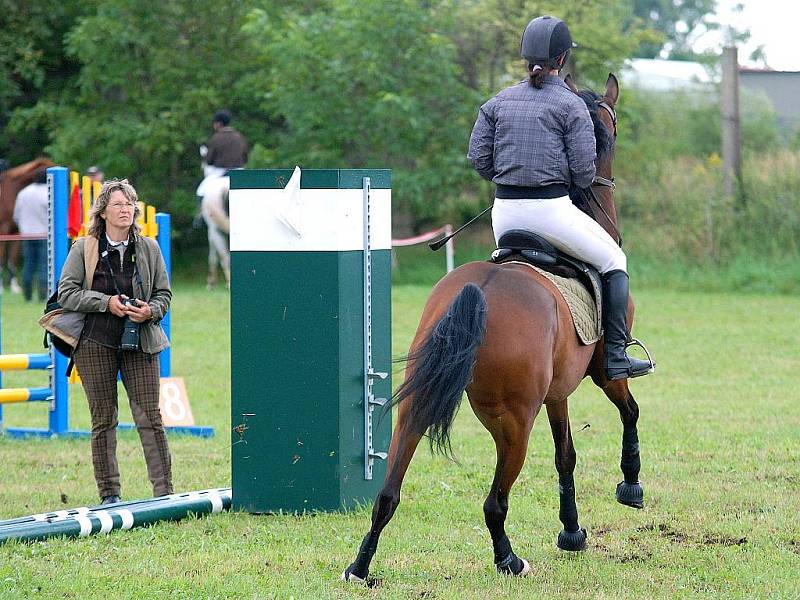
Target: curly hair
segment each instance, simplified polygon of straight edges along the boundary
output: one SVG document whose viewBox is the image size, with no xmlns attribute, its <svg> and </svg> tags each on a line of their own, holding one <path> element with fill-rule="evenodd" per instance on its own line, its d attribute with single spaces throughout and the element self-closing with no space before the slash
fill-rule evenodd
<svg viewBox="0 0 800 600">
<path fill-rule="evenodd" d="M 88 218 L 89 222 L 87 230 L 88 234 L 98 238 L 104 234 L 106 229 L 105 219 L 100 216 L 106 210 L 112 193 L 116 191 L 122 192 L 126 199 L 130 202 L 134 203 L 134 207 L 133 223 L 130 229 L 132 233 L 139 234 L 141 230 L 138 220 L 142 213 L 142 211 L 138 203 L 138 195 L 134 187 L 126 179 L 120 180 L 109 180 L 103 184 L 100 192 L 94 201 L 90 209 Z"/>
</svg>

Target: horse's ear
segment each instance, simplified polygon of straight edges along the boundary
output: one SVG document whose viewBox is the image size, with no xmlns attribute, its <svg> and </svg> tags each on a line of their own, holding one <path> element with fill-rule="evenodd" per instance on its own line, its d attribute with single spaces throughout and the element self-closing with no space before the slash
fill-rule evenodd
<svg viewBox="0 0 800 600">
<path fill-rule="evenodd" d="M 569 88 L 570 89 L 577 95 L 578 91 L 571 74 L 567 74 L 564 80 L 564 81 Z"/>
<path fill-rule="evenodd" d="M 613 73 L 609 73 L 606 84 L 606 88 L 604 98 L 607 103 L 613 107 L 618 102 L 619 96 L 619 84 L 617 78 Z"/>
</svg>

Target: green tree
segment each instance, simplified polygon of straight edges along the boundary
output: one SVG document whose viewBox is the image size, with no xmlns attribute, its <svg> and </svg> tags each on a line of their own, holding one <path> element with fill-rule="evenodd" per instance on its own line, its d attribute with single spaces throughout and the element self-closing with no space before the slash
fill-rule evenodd
<svg viewBox="0 0 800 600">
<path fill-rule="evenodd" d="M 33 108 L 17 111 L 10 125 L 20 136 L 34 127 L 51 132 L 47 149 L 57 161 L 81 169 L 95 162 L 103 165 L 108 176 L 129 177 L 145 198 L 188 219 L 194 209 L 194 189 L 202 176 L 197 148 L 209 135 L 213 109 L 225 106 L 231 109 L 241 130 L 254 138 L 267 120 L 251 108 L 257 105 L 259 92 L 248 83 L 254 61 L 251 40 L 240 28 L 253 4 L 250 0 L 175 0 L 160 2 L 153 0 L 98 0 L 96 11 L 75 21 L 65 41 L 68 57 L 80 64 L 80 71 L 73 84 L 63 88 L 57 97 L 42 98 Z"/>
<path fill-rule="evenodd" d="M 584 85 L 602 82 L 650 32 L 634 28 L 622 32 L 625 2 L 593 0 L 565 7 L 554 2 L 509 2 L 505 0 L 443 0 L 425 3 L 404 0 L 391 4 L 378 0 L 331 0 L 317 4 L 315 11 L 301 14 L 294 8 L 278 14 L 256 11 L 247 29 L 262 42 L 262 73 L 270 88 L 261 108 L 278 116 L 283 124 L 274 139 L 278 164 L 297 162 L 302 165 L 389 166 L 395 170 L 395 207 L 400 212 L 413 214 L 416 223 L 441 216 L 443 209 L 470 211 L 458 197 L 475 198 L 482 185 L 463 157 L 478 106 L 498 90 L 523 78 L 526 69 L 518 55 L 520 34 L 532 16 L 556 13 L 568 22 L 576 39 L 585 43 L 575 53 Z"/>
<path fill-rule="evenodd" d="M 465 160 L 468 137 L 479 105 L 498 90 L 523 78 L 526 69 L 518 55 L 519 37 L 530 17 L 549 13 L 565 18 L 581 47 L 573 53 L 580 84 L 599 86 L 640 43 L 653 35 L 639 23 L 625 23 L 630 0 L 590 0 L 563 6 L 552 1 L 470 0 L 386 1 L 382 0 L 202 0 L 93 0 L 77 8 L 77 0 L 65 0 L 58 40 L 36 65 L 70 66 L 62 78 L 41 76 L 42 86 L 53 81 L 53 90 L 43 88 L 27 103 L 17 104 L 4 135 L 37 140 L 60 162 L 81 169 L 95 162 L 103 165 L 108 176 L 129 176 L 145 198 L 174 213 L 179 233 L 195 211 L 194 189 L 201 176 L 197 146 L 208 138 L 212 111 L 224 105 L 233 111 L 236 125 L 253 143 L 250 166 L 387 167 L 394 169 L 395 208 L 419 225 L 449 212 L 469 213 L 487 189 Z M 18 98 L 18 92 L 7 92 L 5 98 Z M 15 24 L 17 37 L 26 28 Z"/>
<path fill-rule="evenodd" d="M 280 118 L 282 125 L 275 136 L 272 157 L 281 166 L 297 164 L 303 167 L 392 167 L 394 174 L 394 203 L 397 211 L 412 213 L 419 222 L 440 213 L 442 204 L 457 195 L 468 170 L 465 157 L 469 128 L 480 99 L 464 85 L 458 69 L 454 68 L 456 49 L 446 34 L 448 16 L 436 7 L 409 0 L 388 3 L 382 0 L 329 0 L 307 15 L 288 10 L 278 17 L 256 10 L 247 29 L 254 38 L 261 41 L 260 86 L 266 91 L 261 99 L 262 109 Z"/>
<path fill-rule="evenodd" d="M 43 151 L 47 136 L 44 130 L 31 127 L 23 137 L 7 127 L 9 117 L 16 108 L 32 106 L 42 98 L 56 96 L 79 72 L 79 64 L 64 54 L 63 47 L 64 37 L 77 18 L 92 11 L 94 4 L 93 0 L 51 0 L 35 2 L 28 0 L 0 0 L 0 68 L 0 155 L 9 159 L 15 164 L 29 160 Z"/>
<path fill-rule="evenodd" d="M 692 36 L 700 29 L 711 30 L 720 27 L 710 18 L 717 8 L 717 0 L 632 0 L 632 16 L 627 25 L 642 24 L 660 33 L 659 37 L 643 41 L 635 51 L 635 56 L 645 58 L 657 58 L 665 48 L 670 59 L 691 60 L 698 57 L 691 47 Z"/>
</svg>

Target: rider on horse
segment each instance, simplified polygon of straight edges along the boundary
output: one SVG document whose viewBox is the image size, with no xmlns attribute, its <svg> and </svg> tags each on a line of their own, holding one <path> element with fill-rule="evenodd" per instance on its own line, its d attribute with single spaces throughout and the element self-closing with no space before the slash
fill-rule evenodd
<svg viewBox="0 0 800 600">
<path fill-rule="evenodd" d="M 481 107 L 471 137 L 468 157 L 480 175 L 496 184 L 496 197 L 492 211 L 493 230 L 497 242 L 508 229 L 525 229 L 539 235 L 560 250 L 593 266 L 600 272 L 602 281 L 606 374 L 610 380 L 641 376 L 652 372 L 652 363 L 627 356 L 626 347 L 629 336 L 626 318 L 629 292 L 626 255 L 608 233 L 593 219 L 573 205 L 568 194 L 571 185 L 581 188 L 588 188 L 595 179 L 596 143 L 593 124 L 585 103 L 558 77 L 574 44 L 566 24 L 555 17 L 544 16 L 531 20 L 523 34 L 520 54 L 528 63 L 529 79 L 500 92 Z"/>
</svg>

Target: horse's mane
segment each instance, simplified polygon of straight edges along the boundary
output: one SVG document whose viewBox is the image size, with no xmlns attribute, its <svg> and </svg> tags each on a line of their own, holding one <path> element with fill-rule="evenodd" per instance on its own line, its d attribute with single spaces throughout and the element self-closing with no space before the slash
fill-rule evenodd
<svg viewBox="0 0 800 600">
<path fill-rule="evenodd" d="M 598 103 L 602 100 L 602 96 L 593 91 L 588 89 L 578 91 L 579 97 L 584 101 L 588 109 L 594 125 L 594 130 L 596 141 L 596 153 L 599 158 L 603 157 L 613 150 L 615 143 L 614 137 L 607 129 L 598 116 Z"/>
</svg>

